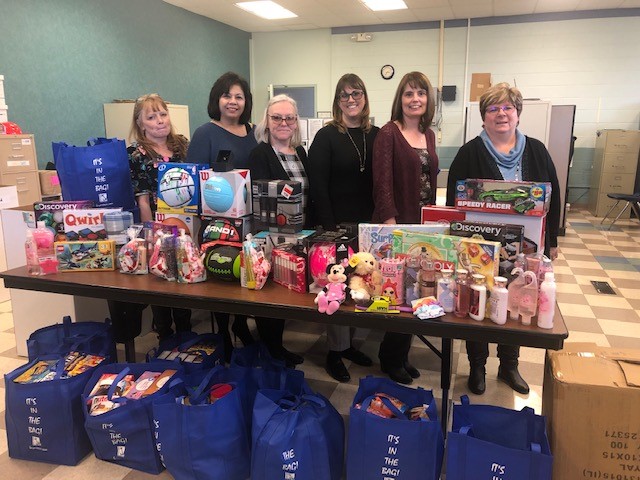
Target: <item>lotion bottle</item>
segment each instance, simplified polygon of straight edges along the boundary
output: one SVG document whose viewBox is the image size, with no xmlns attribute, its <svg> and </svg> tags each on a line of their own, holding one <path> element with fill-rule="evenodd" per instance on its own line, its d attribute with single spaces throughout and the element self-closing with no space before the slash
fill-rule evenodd
<svg viewBox="0 0 640 480">
<path fill-rule="evenodd" d="M 508 295 L 509 293 L 506 287 L 507 279 L 499 276 L 494 278 L 494 285 L 491 291 L 490 300 L 490 319 L 496 324 L 501 325 L 505 324 L 507 319 L 508 305 Z"/>
<path fill-rule="evenodd" d="M 450 269 L 441 269 L 441 277 L 437 283 L 437 299 L 446 313 L 451 313 L 454 311 L 455 303 L 455 283 L 452 277 L 453 271 Z"/>
<path fill-rule="evenodd" d="M 481 321 L 485 318 L 486 307 L 487 291 L 485 283 L 485 276 L 477 273 L 472 275 L 473 282 L 470 286 L 470 301 L 469 316 L 476 321 Z"/>
<path fill-rule="evenodd" d="M 539 328 L 549 329 L 553 328 L 553 323 L 555 311 L 556 295 L 556 284 L 553 272 L 546 272 L 545 278 L 540 287 L 538 302 L 538 313 L 537 324 Z"/>
<path fill-rule="evenodd" d="M 41 275 L 41 270 L 38 257 L 38 252 L 36 243 L 34 239 L 32 230 L 27 228 L 26 234 L 25 249 L 27 270 L 29 275 Z"/>
<path fill-rule="evenodd" d="M 469 314 L 470 291 L 468 280 L 468 271 L 465 269 L 458 269 L 456 272 L 456 301 L 454 310 L 454 314 L 458 317 L 465 317 Z"/>
<path fill-rule="evenodd" d="M 426 247 L 422 247 L 420 257 L 420 273 L 419 271 L 420 279 L 420 296 L 423 297 L 435 296 L 436 292 L 435 285 L 435 271 L 433 262 L 426 250 Z"/>
<path fill-rule="evenodd" d="M 523 270 L 520 268 L 514 268 L 511 273 L 511 275 L 517 275 L 513 281 L 509 284 L 508 289 L 508 302 L 507 306 L 509 313 L 509 318 L 513 320 L 517 320 L 519 316 L 519 305 L 520 291 L 523 286 L 525 282 L 523 274 Z"/>
<path fill-rule="evenodd" d="M 528 271 L 523 274 L 525 285 L 520 290 L 519 311 L 523 325 L 531 325 L 531 318 L 536 315 L 538 296 L 538 288 L 537 275 L 530 271 Z"/>
</svg>

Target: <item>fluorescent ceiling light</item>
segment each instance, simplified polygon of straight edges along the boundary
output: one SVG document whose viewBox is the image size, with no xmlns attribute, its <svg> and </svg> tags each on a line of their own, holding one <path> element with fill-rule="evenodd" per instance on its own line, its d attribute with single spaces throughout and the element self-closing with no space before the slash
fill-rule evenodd
<svg viewBox="0 0 640 480">
<path fill-rule="evenodd" d="M 236 3 L 235 5 L 253 14 L 266 19 L 280 19 L 297 17 L 297 15 L 272 1 L 264 0 L 266 1 L 256 1 Z"/>
<path fill-rule="evenodd" d="M 407 9 L 407 6 L 403 0 L 362 0 L 362 1 L 366 7 L 373 11 L 397 10 L 402 9 Z"/>
</svg>

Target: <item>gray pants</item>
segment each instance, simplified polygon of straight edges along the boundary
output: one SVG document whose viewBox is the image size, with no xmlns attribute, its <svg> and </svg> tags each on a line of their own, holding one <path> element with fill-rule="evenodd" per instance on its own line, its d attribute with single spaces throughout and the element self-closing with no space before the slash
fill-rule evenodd
<svg viewBox="0 0 640 480">
<path fill-rule="evenodd" d="M 348 349 L 351 345 L 351 341 L 356 330 L 354 327 L 339 325 L 327 325 L 327 345 L 329 350 L 334 351 L 342 351 Z"/>
</svg>

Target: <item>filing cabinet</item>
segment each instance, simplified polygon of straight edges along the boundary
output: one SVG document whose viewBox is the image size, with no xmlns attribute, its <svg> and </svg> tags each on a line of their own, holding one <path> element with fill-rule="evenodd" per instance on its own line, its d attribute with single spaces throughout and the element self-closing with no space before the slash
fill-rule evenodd
<svg viewBox="0 0 640 480">
<path fill-rule="evenodd" d="M 604 216 L 616 202 L 606 195 L 612 193 L 630 194 L 634 193 L 634 189 L 640 149 L 640 131 L 634 130 L 603 130 L 598 132 L 589 193 L 589 211 L 596 217 Z M 617 208 L 611 215 L 615 217 L 624 206 L 626 202 L 620 202 Z M 630 209 L 629 208 L 621 218 L 629 218 Z"/>
<path fill-rule="evenodd" d="M 27 205 L 41 200 L 41 196 L 37 160 L 33 135 L 28 134 L 26 135 L 0 135 L 0 185 L 15 185 L 17 189 L 19 205 Z"/>
</svg>

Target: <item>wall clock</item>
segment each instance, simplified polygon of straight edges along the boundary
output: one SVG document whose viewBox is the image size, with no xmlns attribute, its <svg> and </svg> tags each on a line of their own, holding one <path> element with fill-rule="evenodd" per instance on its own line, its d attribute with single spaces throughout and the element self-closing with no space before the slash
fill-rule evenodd
<svg viewBox="0 0 640 480">
<path fill-rule="evenodd" d="M 394 75 L 395 71 L 393 66 L 388 64 L 383 66 L 382 67 L 380 72 L 383 79 L 387 80 L 391 79 Z"/>
</svg>

